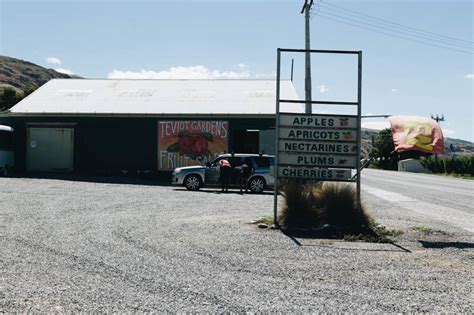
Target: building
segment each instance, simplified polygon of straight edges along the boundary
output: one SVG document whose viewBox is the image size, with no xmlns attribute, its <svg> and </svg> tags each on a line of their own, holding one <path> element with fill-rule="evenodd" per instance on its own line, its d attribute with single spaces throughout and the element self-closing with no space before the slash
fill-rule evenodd
<svg viewBox="0 0 474 315">
<path fill-rule="evenodd" d="M 178 166 L 203 164 L 223 152 L 262 153 L 274 154 L 275 98 L 275 80 L 104 80 L 82 79 L 55 79 L 48 82 L 16 105 L 9 112 L 0 114 L 0 123 L 14 128 L 15 171 L 60 171 L 81 173 L 127 171 L 166 171 Z M 295 89 L 291 81 L 281 81 L 281 97 L 287 99 L 298 99 Z M 284 110 L 291 112 L 302 112 L 301 104 L 289 104 Z"/>
</svg>

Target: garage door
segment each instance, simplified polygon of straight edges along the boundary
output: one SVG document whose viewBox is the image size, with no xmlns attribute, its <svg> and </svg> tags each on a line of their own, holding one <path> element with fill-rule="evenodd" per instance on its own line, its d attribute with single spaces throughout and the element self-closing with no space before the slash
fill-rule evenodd
<svg viewBox="0 0 474 315">
<path fill-rule="evenodd" d="M 74 132 L 73 128 L 28 128 L 27 147 L 27 171 L 73 171 L 73 150 Z"/>
</svg>

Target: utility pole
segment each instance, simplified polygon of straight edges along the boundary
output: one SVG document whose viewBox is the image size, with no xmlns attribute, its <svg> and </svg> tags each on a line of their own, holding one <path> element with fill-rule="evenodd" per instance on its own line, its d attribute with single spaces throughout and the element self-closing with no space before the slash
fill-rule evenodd
<svg viewBox="0 0 474 315">
<path fill-rule="evenodd" d="M 311 102 L 312 98 L 311 85 L 311 56 L 310 52 L 306 51 L 305 54 L 305 99 L 307 102 L 305 105 L 305 113 L 310 114 L 312 113 L 312 106 Z M 313 4 L 313 0 L 305 0 L 304 6 L 301 11 L 301 14 L 305 13 L 305 49 L 310 51 L 310 9 Z"/>
<path fill-rule="evenodd" d="M 444 115 L 439 116 L 439 115 L 435 114 L 437 115 L 431 115 L 431 118 L 437 122 L 438 124 L 441 121 L 445 121 Z M 435 153 L 435 165 L 434 167 L 436 172 L 437 167 L 438 157 L 437 153 Z M 444 170 L 446 174 L 446 162 L 444 159 Z"/>
</svg>

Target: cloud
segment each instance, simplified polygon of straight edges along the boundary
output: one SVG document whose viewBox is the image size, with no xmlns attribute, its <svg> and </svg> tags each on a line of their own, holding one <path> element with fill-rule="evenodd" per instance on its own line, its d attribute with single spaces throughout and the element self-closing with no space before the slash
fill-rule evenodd
<svg viewBox="0 0 474 315">
<path fill-rule="evenodd" d="M 320 93 L 324 93 L 328 91 L 330 89 L 324 84 L 317 86 L 319 90 Z"/>
<path fill-rule="evenodd" d="M 49 57 L 45 59 L 48 64 L 57 65 L 61 65 L 61 63 L 60 59 L 59 59 L 55 57 Z"/>
<path fill-rule="evenodd" d="M 398 89 L 394 88 L 393 89 L 392 87 L 391 92 L 394 93 L 398 92 Z"/>
<path fill-rule="evenodd" d="M 247 66 L 239 63 L 237 71 L 228 71 L 212 70 L 203 65 L 189 66 L 182 66 L 172 67 L 167 70 L 160 71 L 146 70 L 142 69 L 141 71 L 124 71 L 116 69 L 109 73 L 107 77 L 110 79 L 238 79 L 249 78 L 250 74 Z"/>
<path fill-rule="evenodd" d="M 69 75 L 74 75 L 73 71 L 72 71 L 68 69 L 61 68 L 58 68 L 54 69 L 54 70 L 60 73 L 66 74 Z"/>
<path fill-rule="evenodd" d="M 464 76 L 464 78 L 469 79 L 474 79 L 474 74 L 468 74 Z"/>
<path fill-rule="evenodd" d="M 362 124 L 362 126 L 363 128 L 380 130 L 391 127 L 390 126 L 390 123 L 387 121 L 364 121 L 363 119 Z"/>
<path fill-rule="evenodd" d="M 274 71 L 271 73 L 258 73 L 254 75 L 255 78 L 260 79 L 275 79 L 276 77 L 276 72 Z"/>
</svg>

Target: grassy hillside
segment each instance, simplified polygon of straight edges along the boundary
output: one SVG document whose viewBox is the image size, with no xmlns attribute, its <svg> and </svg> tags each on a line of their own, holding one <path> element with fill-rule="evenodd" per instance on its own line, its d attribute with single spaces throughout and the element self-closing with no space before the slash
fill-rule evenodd
<svg viewBox="0 0 474 315">
<path fill-rule="evenodd" d="M 80 78 L 78 77 L 60 73 L 52 69 L 48 69 L 29 62 L 14 58 L 4 56 L 0 56 L 0 111 L 7 110 L 13 106 L 30 93 L 51 79 L 56 78 Z"/>
<path fill-rule="evenodd" d="M 4 88 L 9 87 L 15 89 L 19 94 L 29 90 L 36 89 L 51 79 L 56 78 L 71 78 L 72 76 L 60 73 L 52 69 L 48 69 L 26 61 L 4 56 L 0 56 L 0 92 L 2 92 Z"/>
</svg>

